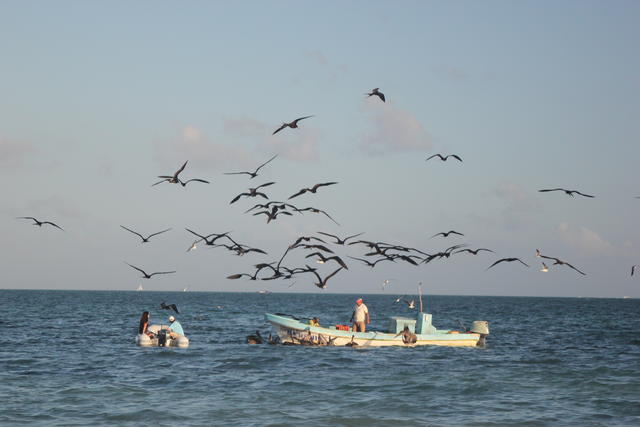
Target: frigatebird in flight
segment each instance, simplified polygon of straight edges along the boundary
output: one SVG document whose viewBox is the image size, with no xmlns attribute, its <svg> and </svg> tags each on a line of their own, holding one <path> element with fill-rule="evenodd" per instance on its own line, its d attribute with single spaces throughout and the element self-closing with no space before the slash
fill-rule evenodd
<svg viewBox="0 0 640 427">
<path fill-rule="evenodd" d="M 279 128 L 274 131 L 272 135 L 274 135 L 286 127 L 294 128 L 298 128 L 298 122 L 300 121 L 314 116 L 312 115 L 308 116 L 305 116 L 297 119 L 289 123 L 283 123 Z"/>
<path fill-rule="evenodd" d="M 264 166 L 273 160 L 278 156 L 276 155 L 275 155 L 267 161 L 256 168 L 254 172 L 243 171 L 239 172 L 225 173 L 223 174 L 228 175 L 245 174 L 249 175 L 250 179 L 252 179 L 258 176 L 258 171 Z"/>
<path fill-rule="evenodd" d="M 18 217 L 18 219 L 29 219 L 35 222 L 31 225 L 35 225 L 41 227 L 46 224 L 53 226 L 63 231 L 64 231 L 61 227 L 54 223 L 49 221 L 40 221 L 37 219 L 33 217 Z"/>
<path fill-rule="evenodd" d="M 381 91 L 380 93 L 379 88 L 374 88 L 370 93 L 364 94 L 368 97 L 374 96 L 374 95 L 379 97 L 383 102 L 386 102 L 385 96 Z"/>
</svg>

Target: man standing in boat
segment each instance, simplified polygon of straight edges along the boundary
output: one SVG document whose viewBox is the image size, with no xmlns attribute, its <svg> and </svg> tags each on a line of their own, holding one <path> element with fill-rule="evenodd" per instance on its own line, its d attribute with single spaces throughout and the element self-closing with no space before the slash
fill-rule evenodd
<svg viewBox="0 0 640 427">
<path fill-rule="evenodd" d="M 356 303 L 351 319 L 352 324 L 353 322 L 352 330 L 355 332 L 366 332 L 366 324 L 370 324 L 370 319 L 368 309 L 366 305 L 363 302 L 362 298 L 356 299 Z"/>
</svg>

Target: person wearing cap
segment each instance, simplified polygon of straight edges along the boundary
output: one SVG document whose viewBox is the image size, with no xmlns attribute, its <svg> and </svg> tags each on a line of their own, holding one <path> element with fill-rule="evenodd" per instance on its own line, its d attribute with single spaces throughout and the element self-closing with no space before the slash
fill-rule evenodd
<svg viewBox="0 0 640 427">
<path fill-rule="evenodd" d="M 370 319 L 368 310 L 367 306 L 363 302 L 363 298 L 356 299 L 356 303 L 351 319 L 352 324 L 353 322 L 352 330 L 355 332 L 366 332 L 366 324 L 370 324 Z"/>
<path fill-rule="evenodd" d="M 168 321 L 171 322 L 169 326 L 171 332 L 170 333 L 171 337 L 174 338 L 178 335 L 184 335 L 184 332 L 182 327 L 178 320 L 177 321 L 173 315 L 172 315 L 168 317 Z"/>
</svg>

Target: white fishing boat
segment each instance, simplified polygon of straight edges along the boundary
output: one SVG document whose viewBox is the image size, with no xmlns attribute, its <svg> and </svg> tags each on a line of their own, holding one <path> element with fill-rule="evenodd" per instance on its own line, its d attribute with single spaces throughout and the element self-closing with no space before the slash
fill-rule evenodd
<svg viewBox="0 0 640 427">
<path fill-rule="evenodd" d="M 416 319 L 400 317 L 391 317 L 389 329 L 384 331 L 352 332 L 347 325 L 324 326 L 312 326 L 308 321 L 284 314 L 276 314 L 266 313 L 265 318 L 273 327 L 282 344 L 306 345 L 363 346 L 375 347 L 386 346 L 416 346 L 429 345 L 452 346 L 481 347 L 485 345 L 485 339 L 489 332 L 488 321 L 474 321 L 470 330 L 460 330 L 436 329 L 432 324 L 432 315 L 427 313 L 419 312 Z M 409 331 L 403 335 L 405 328 Z"/>
</svg>

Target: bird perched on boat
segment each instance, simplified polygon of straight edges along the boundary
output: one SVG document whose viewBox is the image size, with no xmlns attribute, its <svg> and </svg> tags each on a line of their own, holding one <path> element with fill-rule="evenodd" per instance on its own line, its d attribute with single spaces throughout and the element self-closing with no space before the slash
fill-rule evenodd
<svg viewBox="0 0 640 427">
<path fill-rule="evenodd" d="M 138 236 L 142 239 L 141 243 L 145 243 L 149 242 L 149 239 L 154 236 L 168 231 L 172 229 L 171 228 L 167 229 L 154 233 L 150 234 L 149 236 L 145 237 L 139 233 L 124 226 L 120 225 L 121 227 L 122 228 Z"/>
<path fill-rule="evenodd" d="M 162 274 L 169 274 L 177 272 L 175 271 L 160 272 L 156 272 L 149 274 L 147 273 L 143 270 L 137 267 L 125 262 L 126 264 L 142 273 L 143 274 L 142 278 L 149 279 L 153 276 L 155 275 Z"/>
<path fill-rule="evenodd" d="M 320 252 L 314 252 L 304 257 L 307 258 L 314 256 L 318 258 L 316 262 L 322 264 L 326 263 L 328 261 L 333 260 L 335 261 L 344 268 L 348 269 L 347 265 L 344 262 L 339 256 L 334 256 L 326 257 Z"/>
<path fill-rule="evenodd" d="M 255 333 L 256 334 L 248 335 L 246 338 L 246 343 L 249 344 L 261 344 L 263 343 L 263 339 L 259 331 L 257 329 Z"/>
<path fill-rule="evenodd" d="M 176 312 L 178 314 L 180 314 L 177 308 L 176 304 L 168 304 L 168 305 L 163 301 L 162 303 L 161 301 L 160 308 L 163 309 L 168 310 L 172 310 Z"/>
<path fill-rule="evenodd" d="M 304 188 L 299 191 L 288 198 L 288 200 L 289 200 L 303 194 L 307 192 L 316 193 L 318 189 L 319 188 L 325 186 L 333 185 L 339 183 L 337 182 L 328 182 L 326 183 L 319 183 L 310 188 Z"/>
<path fill-rule="evenodd" d="M 50 221 L 40 221 L 37 219 L 33 217 L 18 217 L 18 219 L 29 219 L 35 222 L 31 225 L 35 225 L 41 227 L 46 224 L 57 228 L 63 231 L 64 231 L 61 227 L 54 223 Z"/>
<path fill-rule="evenodd" d="M 595 196 L 582 193 L 580 191 L 576 190 L 569 190 L 561 188 L 556 188 L 552 189 L 542 189 L 537 191 L 541 192 L 545 192 L 562 191 L 566 194 L 574 198 L 574 194 L 578 194 L 582 196 L 590 198 L 595 198 L 593 197 Z"/>
<path fill-rule="evenodd" d="M 381 91 L 380 93 L 379 88 L 374 88 L 370 93 L 366 93 L 367 97 L 376 96 L 377 96 L 384 102 L 386 102 L 385 96 Z"/>
<path fill-rule="evenodd" d="M 441 235 L 444 237 L 448 237 L 450 234 L 454 234 L 462 236 L 464 236 L 465 235 L 461 233 L 454 230 L 449 230 L 451 231 L 437 233 L 430 237 L 431 238 Z"/>
<path fill-rule="evenodd" d="M 180 182 L 178 177 L 180 173 L 184 170 L 188 161 L 184 161 L 186 162 L 171 176 L 158 176 L 158 178 L 163 178 L 162 180 L 151 185 L 153 186 L 157 185 L 163 182 L 176 183 Z"/>
<path fill-rule="evenodd" d="M 546 255 L 540 255 L 540 257 L 547 259 L 554 260 L 553 265 L 565 265 L 583 275 L 587 274 L 583 272 L 578 269 L 572 265 L 566 262 L 554 257 L 544 256 Z"/>
<path fill-rule="evenodd" d="M 359 344 L 354 341 L 355 335 L 352 335 L 351 339 L 352 340 L 348 343 L 344 345 L 348 347 L 359 346 L 357 345 Z"/>
<path fill-rule="evenodd" d="M 314 116 L 312 115 L 308 116 L 305 116 L 297 119 L 289 123 L 283 123 L 279 128 L 274 131 L 272 135 L 274 135 L 286 127 L 294 128 L 298 128 L 298 122 L 300 121 Z"/>
<path fill-rule="evenodd" d="M 485 271 L 500 263 L 505 262 L 512 262 L 517 261 L 521 263 L 527 267 L 529 267 L 529 265 L 525 263 L 521 260 L 518 258 L 504 258 L 498 260 L 488 267 Z"/>
<path fill-rule="evenodd" d="M 230 202 L 230 204 L 232 204 L 238 200 L 243 196 L 251 197 L 255 197 L 260 196 L 266 199 L 268 199 L 267 195 L 263 193 L 258 191 L 261 188 L 274 184 L 276 182 L 268 182 L 263 184 L 262 184 L 254 188 L 250 188 L 249 187 L 248 192 L 241 193 L 235 197 Z"/>
<path fill-rule="evenodd" d="M 184 181 L 178 179 L 178 183 L 182 185 L 182 187 L 186 187 L 186 185 L 190 182 L 200 182 L 209 184 L 210 182 L 203 179 L 199 179 L 195 178 L 196 179 L 191 179 Z"/>
<path fill-rule="evenodd" d="M 341 245 L 345 245 L 347 241 L 348 240 L 364 234 L 364 232 L 359 233 L 354 235 L 348 236 L 344 238 L 341 238 L 335 235 L 328 233 L 319 231 L 318 234 L 321 234 L 326 236 L 333 237 L 336 241 L 331 243 Z"/>
<path fill-rule="evenodd" d="M 273 160 L 278 156 L 276 155 L 275 155 L 267 161 L 256 168 L 254 172 L 250 172 L 246 171 L 227 173 L 223 173 L 226 175 L 230 175 L 245 174 L 249 175 L 250 179 L 252 179 L 258 176 L 258 171 L 264 166 Z"/>
<path fill-rule="evenodd" d="M 451 157 L 461 162 L 462 162 L 462 160 L 459 156 L 455 154 L 451 154 L 443 156 L 442 154 L 437 153 L 427 158 L 425 161 L 427 161 L 433 158 L 437 157 L 441 159 L 443 161 L 447 161 L 448 158 Z"/>
<path fill-rule="evenodd" d="M 548 272 L 549 270 L 547 265 L 543 262 L 542 263 L 542 268 L 539 270 L 542 272 Z"/>
</svg>

